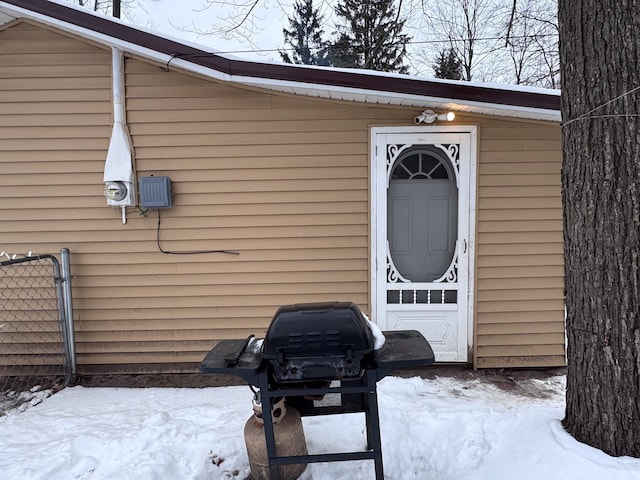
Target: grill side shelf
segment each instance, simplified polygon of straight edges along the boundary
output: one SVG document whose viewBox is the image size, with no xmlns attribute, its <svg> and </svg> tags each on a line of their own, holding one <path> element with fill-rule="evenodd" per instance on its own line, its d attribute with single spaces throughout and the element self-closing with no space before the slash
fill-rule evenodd
<svg viewBox="0 0 640 480">
<path fill-rule="evenodd" d="M 383 333 L 386 339 L 382 348 L 374 352 L 373 359 L 373 367 L 378 370 L 378 380 L 398 369 L 425 367 L 434 363 L 435 359 L 433 351 L 429 343 L 421 333 L 415 330 L 402 330 L 398 331 L 384 331 Z"/>
<path fill-rule="evenodd" d="M 204 373 L 234 375 L 242 378 L 250 384 L 257 384 L 257 376 L 262 367 L 263 360 L 259 351 L 247 348 L 253 337 L 251 337 L 244 339 L 223 340 L 217 343 L 207 354 L 200 365 L 200 372 Z"/>
</svg>

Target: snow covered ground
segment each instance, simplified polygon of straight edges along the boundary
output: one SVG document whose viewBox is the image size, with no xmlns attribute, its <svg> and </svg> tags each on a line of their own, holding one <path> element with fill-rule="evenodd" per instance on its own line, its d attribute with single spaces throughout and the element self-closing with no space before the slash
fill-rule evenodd
<svg viewBox="0 0 640 480">
<path fill-rule="evenodd" d="M 247 386 L 194 389 L 150 388 L 143 389 L 70 387 L 21 412 L 15 410 L 0 418 L 0 480 L 146 479 L 246 479 L 250 473 L 243 437 L 243 426 L 250 414 L 252 394 Z M 561 427 L 560 420 L 563 416 L 565 377 L 557 376 L 544 380 L 523 380 L 514 391 L 506 391 L 482 379 L 457 379 L 446 377 L 432 379 L 387 377 L 378 383 L 385 476 L 386 480 L 557 480 L 640 480 L 640 459 L 611 457 L 575 441 Z M 362 450 L 365 445 L 363 413 L 304 418 L 304 425 L 308 448 L 311 453 Z M 374 479 L 373 461 L 309 464 L 300 480 Z"/>
</svg>

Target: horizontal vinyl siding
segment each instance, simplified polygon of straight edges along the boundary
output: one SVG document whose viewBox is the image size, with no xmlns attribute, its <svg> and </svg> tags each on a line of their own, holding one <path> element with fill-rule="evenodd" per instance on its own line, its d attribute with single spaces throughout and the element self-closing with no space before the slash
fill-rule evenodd
<svg viewBox="0 0 640 480">
<path fill-rule="evenodd" d="M 19 255 L 31 251 L 35 254 L 58 253 L 63 246 L 75 250 L 81 240 L 78 231 L 95 231 L 101 217 L 105 222 L 110 215 L 105 210 L 101 192 L 102 168 L 109 139 L 111 119 L 111 103 L 110 52 L 28 23 L 19 23 L 0 30 L 0 173 L 0 250 Z M 29 302 L 23 311 L 5 311 L 9 342 L 21 341 L 23 350 L 39 353 L 25 357 L 3 355 L 1 363 L 9 366 L 60 364 L 60 337 L 55 298 L 46 316 L 50 322 L 34 320 L 43 318 L 43 302 Z M 23 277 L 17 284 L 34 288 L 26 295 L 39 295 L 43 280 L 26 281 Z M 5 346 L 4 352 L 18 353 L 17 345 Z M 15 271 L 25 268 L 18 265 L 10 268 Z M 83 317 L 81 308 L 77 317 Z"/>
<path fill-rule="evenodd" d="M 102 176 L 111 130 L 111 51 L 28 23 L 17 23 L 0 32 L 0 249 L 13 253 L 58 253 L 63 246 L 71 250 L 78 362 L 81 371 L 166 370 L 166 364 L 196 364 L 216 340 L 263 334 L 276 308 L 286 303 L 350 299 L 369 311 L 370 249 L 369 126 L 411 125 L 416 110 L 315 100 L 234 87 L 173 71 L 134 59 L 125 60 L 127 121 L 134 146 L 138 176 L 166 175 L 172 178 L 173 208 L 161 211 L 160 241 L 163 248 L 170 251 L 233 250 L 241 255 L 211 254 L 169 255 L 158 251 L 156 210 L 143 215 L 131 207 L 125 226 L 117 209 L 107 207 L 102 192 Z M 556 365 L 564 362 L 559 127 L 524 122 L 458 118 L 461 123 L 480 123 L 474 351 L 478 367 Z"/>
<path fill-rule="evenodd" d="M 562 212 L 560 182 L 561 155 L 559 126 L 516 122 L 487 121 L 482 124 L 478 167 L 476 316 L 475 335 L 475 363 L 477 367 L 538 367 L 563 365 L 565 361 L 563 253 L 562 236 Z"/>
<path fill-rule="evenodd" d="M 368 122 L 382 111 L 375 109 L 319 104 L 240 89 L 163 70 L 158 67 L 131 60 L 126 62 L 128 122 L 135 147 L 138 175 L 166 175 L 172 178 L 174 194 L 173 209 L 161 211 L 161 239 L 163 250 L 180 251 L 222 249 L 240 252 L 238 256 L 219 254 L 187 255 L 162 255 L 154 244 L 157 224 L 156 212 L 131 221 L 141 230 L 124 250 L 133 253 L 131 261 L 146 266 L 129 278 L 135 286 L 124 291 L 109 279 L 87 278 L 86 291 L 108 291 L 138 310 L 142 297 L 147 298 L 144 318 L 133 318 L 132 343 L 143 334 L 161 351 L 177 341 L 185 349 L 184 361 L 199 361 L 214 340 L 263 334 L 275 310 L 282 304 L 336 299 L 354 301 L 368 311 L 369 253 L 368 214 Z M 128 315 L 117 302 L 92 292 L 93 302 L 110 312 L 109 318 L 86 319 L 86 338 L 108 335 L 118 342 L 127 341 L 118 330 Z M 135 343 L 138 358 L 153 358 L 151 347 L 144 350 Z M 172 264 L 179 274 L 165 274 Z M 101 355 L 93 346 L 93 355 Z"/>
<path fill-rule="evenodd" d="M 160 241 L 163 249 L 173 251 L 234 250 L 239 256 L 219 253 L 179 255 L 161 254 L 157 244 L 157 211 L 142 216 L 132 207 L 125 226 L 117 209 L 107 207 L 102 192 L 102 175 L 111 129 L 111 52 L 24 22 L 0 32 L 0 168 L 0 209 L 1 249 L 12 252 L 58 253 L 63 246 L 71 250 L 78 364 L 81 371 L 164 370 L 167 364 L 196 364 L 217 340 L 263 334 L 278 306 L 287 303 L 350 299 L 369 311 L 369 124 L 408 123 L 415 111 L 309 100 L 238 88 L 174 72 L 133 59 L 125 60 L 127 120 L 135 151 L 137 175 L 166 175 L 172 178 L 173 208 L 161 211 Z"/>
</svg>

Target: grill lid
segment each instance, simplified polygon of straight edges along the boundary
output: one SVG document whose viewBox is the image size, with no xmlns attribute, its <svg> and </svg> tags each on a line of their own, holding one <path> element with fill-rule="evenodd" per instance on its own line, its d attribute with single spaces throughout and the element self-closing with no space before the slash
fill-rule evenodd
<svg viewBox="0 0 640 480">
<path fill-rule="evenodd" d="M 270 361 L 274 368 L 274 374 L 277 380 L 284 381 L 315 379 L 358 378 L 363 372 L 363 357 L 374 350 L 374 339 L 364 316 L 359 308 L 351 302 L 331 302 L 326 303 L 286 305 L 279 308 L 270 325 L 265 337 L 262 349 L 262 357 Z"/>
</svg>

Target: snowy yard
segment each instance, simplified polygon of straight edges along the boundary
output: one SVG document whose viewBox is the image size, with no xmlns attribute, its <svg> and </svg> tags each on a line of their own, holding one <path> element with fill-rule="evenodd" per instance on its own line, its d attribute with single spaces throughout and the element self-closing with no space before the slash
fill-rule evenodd
<svg viewBox="0 0 640 480">
<path fill-rule="evenodd" d="M 160 388 L 133 389 L 70 387 L 21 412 L 15 410 L 0 418 L 0 480 L 146 479 L 246 479 L 250 473 L 243 438 L 243 426 L 250 414 L 252 394 L 247 386 L 196 389 Z M 560 421 L 564 412 L 564 376 L 557 376 L 542 380 L 521 380 L 514 391 L 506 391 L 483 379 L 457 379 L 446 377 L 432 379 L 387 377 L 378 383 L 385 476 L 386 480 L 529 480 L 640 480 L 640 459 L 610 457 L 599 451 L 578 443 L 563 431 Z M 305 433 L 310 453 L 361 450 L 365 446 L 363 413 L 304 418 Z M 300 480 L 374 479 L 373 461 L 335 463 L 309 464 Z"/>
</svg>

